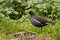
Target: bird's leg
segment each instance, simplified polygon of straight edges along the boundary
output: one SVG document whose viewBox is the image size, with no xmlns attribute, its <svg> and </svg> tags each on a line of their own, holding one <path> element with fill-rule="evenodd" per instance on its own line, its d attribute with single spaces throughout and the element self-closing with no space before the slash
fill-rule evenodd
<svg viewBox="0 0 60 40">
<path fill-rule="evenodd" d="M 42 28 L 41 26 L 41 34 L 42 32 L 43 26 Z"/>
</svg>

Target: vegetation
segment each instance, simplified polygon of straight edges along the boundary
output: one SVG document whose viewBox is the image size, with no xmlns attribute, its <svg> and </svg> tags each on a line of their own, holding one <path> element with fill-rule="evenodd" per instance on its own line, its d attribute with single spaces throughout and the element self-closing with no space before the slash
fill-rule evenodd
<svg viewBox="0 0 60 40">
<path fill-rule="evenodd" d="M 36 35 L 42 35 L 43 32 L 45 35 L 48 35 L 52 37 L 56 38 L 56 40 L 60 40 L 60 29 L 59 31 L 60 27 L 60 1 L 58 0 L 0 0 L 0 34 L 1 34 L 9 32 L 19 32 L 23 30 L 28 31 L 34 32 L 38 34 Z M 42 32 L 41 34 L 40 28 L 36 27 L 33 26 L 30 22 L 28 11 L 30 10 L 32 10 L 37 14 L 35 15 L 39 15 L 46 18 L 52 22 L 54 24 L 49 25 L 44 27 Z M 5 40 L 5 38 L 6 37 L 6 38 L 6 39 L 7 40 L 8 36 L 7 38 L 5 35 L 5 37 L 3 37 L 4 39 L 2 40 Z M 28 7 L 31 7 L 29 10 Z"/>
</svg>

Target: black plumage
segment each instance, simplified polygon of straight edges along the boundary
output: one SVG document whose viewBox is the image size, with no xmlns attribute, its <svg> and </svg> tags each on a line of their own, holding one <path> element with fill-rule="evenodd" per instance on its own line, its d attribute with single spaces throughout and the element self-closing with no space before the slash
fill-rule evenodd
<svg viewBox="0 0 60 40">
<path fill-rule="evenodd" d="M 30 16 L 30 20 L 33 25 L 37 27 L 41 27 L 42 29 L 42 27 L 47 25 L 51 23 L 50 21 L 49 23 L 49 21 L 45 19 L 40 16 L 35 16 L 35 13 L 33 11 L 29 11 Z"/>
</svg>

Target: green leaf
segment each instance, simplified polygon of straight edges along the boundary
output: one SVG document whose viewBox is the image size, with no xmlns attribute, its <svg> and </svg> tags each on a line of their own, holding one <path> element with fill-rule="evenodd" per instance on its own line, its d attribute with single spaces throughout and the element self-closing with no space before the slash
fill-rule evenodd
<svg viewBox="0 0 60 40">
<path fill-rule="evenodd" d="M 16 0 L 16 2 L 21 3 L 23 1 L 19 0 Z"/>
</svg>

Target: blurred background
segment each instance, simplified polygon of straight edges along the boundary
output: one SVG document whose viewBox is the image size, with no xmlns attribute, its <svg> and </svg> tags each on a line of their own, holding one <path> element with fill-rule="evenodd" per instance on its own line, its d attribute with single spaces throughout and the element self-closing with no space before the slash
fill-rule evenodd
<svg viewBox="0 0 60 40">
<path fill-rule="evenodd" d="M 4 35 L 7 33 L 7 34 L 19 32 L 24 31 L 28 31 L 29 33 L 29 31 L 37 33 L 35 34 L 40 37 L 41 39 L 41 34 L 43 36 L 42 38 L 47 37 L 45 40 L 49 40 L 47 38 L 48 38 L 47 36 L 51 37 L 53 37 L 49 39 L 51 40 L 60 40 L 60 0 L 0 0 L 0 40 L 9 40 L 12 38 L 9 36 Z M 33 10 L 35 12 L 36 16 L 38 15 L 43 17 L 52 22 L 53 24 L 43 27 L 43 29 L 42 33 L 40 32 L 40 28 L 33 26 L 30 21 L 30 15 L 28 14 L 29 12 L 29 10 Z M 43 35 L 45 35 L 44 37 Z M 43 38 L 42 40 L 44 40 Z M 30 7 L 31 7 L 31 8 L 30 9 Z M 22 40 L 22 39 L 21 38 L 21 40 Z"/>
</svg>

